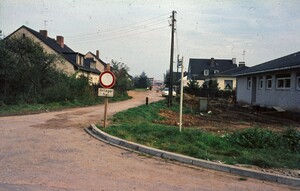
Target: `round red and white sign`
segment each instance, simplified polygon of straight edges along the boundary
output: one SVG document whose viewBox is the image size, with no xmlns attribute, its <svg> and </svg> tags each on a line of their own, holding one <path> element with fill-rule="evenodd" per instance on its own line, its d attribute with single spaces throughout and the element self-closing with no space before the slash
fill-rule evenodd
<svg viewBox="0 0 300 191">
<path fill-rule="evenodd" d="M 110 71 L 106 71 L 101 73 L 99 78 L 101 86 L 104 88 L 110 88 L 114 86 L 115 82 L 115 75 Z"/>
</svg>

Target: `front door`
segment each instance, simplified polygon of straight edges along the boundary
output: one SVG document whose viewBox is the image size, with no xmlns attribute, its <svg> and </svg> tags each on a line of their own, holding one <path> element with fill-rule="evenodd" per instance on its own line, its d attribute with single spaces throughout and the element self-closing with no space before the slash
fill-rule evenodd
<svg viewBox="0 0 300 191">
<path fill-rule="evenodd" d="M 257 82 L 257 78 L 256 77 L 252 77 L 252 81 L 251 96 L 251 105 L 255 105 L 256 101 L 256 94 Z"/>
</svg>

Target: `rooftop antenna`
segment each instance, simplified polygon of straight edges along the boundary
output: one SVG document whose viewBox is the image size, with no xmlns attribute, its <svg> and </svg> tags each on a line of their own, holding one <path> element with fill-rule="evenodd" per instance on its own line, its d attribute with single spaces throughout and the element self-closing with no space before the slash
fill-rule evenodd
<svg viewBox="0 0 300 191">
<path fill-rule="evenodd" d="M 49 21 L 45 20 L 44 20 L 44 28 L 46 31 L 47 23 Z"/>
<path fill-rule="evenodd" d="M 245 49 L 243 52 L 243 62 L 245 62 Z"/>
</svg>

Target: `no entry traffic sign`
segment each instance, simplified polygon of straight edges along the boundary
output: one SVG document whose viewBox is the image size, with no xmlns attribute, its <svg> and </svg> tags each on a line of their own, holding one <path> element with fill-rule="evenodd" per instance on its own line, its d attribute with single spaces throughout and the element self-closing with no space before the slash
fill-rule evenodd
<svg viewBox="0 0 300 191">
<path fill-rule="evenodd" d="M 110 88 L 114 86 L 115 82 L 115 75 L 110 71 L 105 71 L 101 73 L 99 79 L 100 83 L 103 88 Z"/>
</svg>

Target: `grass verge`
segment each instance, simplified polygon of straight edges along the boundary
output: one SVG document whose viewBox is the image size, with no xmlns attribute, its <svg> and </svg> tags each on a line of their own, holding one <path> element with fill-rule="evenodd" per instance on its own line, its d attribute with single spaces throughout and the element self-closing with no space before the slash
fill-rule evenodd
<svg viewBox="0 0 300 191">
<path fill-rule="evenodd" d="M 287 168 L 300 169 L 300 133 L 294 129 L 288 129 L 282 133 L 265 130 L 258 128 L 252 128 L 234 132 L 234 133 L 221 136 L 209 132 L 205 132 L 198 128 L 186 128 L 180 133 L 178 127 L 158 124 L 153 123 L 154 120 L 164 119 L 158 115 L 160 109 L 167 109 L 165 101 L 161 101 L 147 106 L 145 105 L 127 110 L 116 114 L 113 118 L 113 125 L 108 128 L 102 130 L 112 135 L 131 141 L 146 145 L 152 147 L 206 160 L 216 161 L 220 161 L 227 164 L 243 164 L 254 165 L 265 168 L 269 168 L 273 167 L 280 168 Z M 178 105 L 174 104 L 171 110 L 178 110 Z"/>
</svg>

